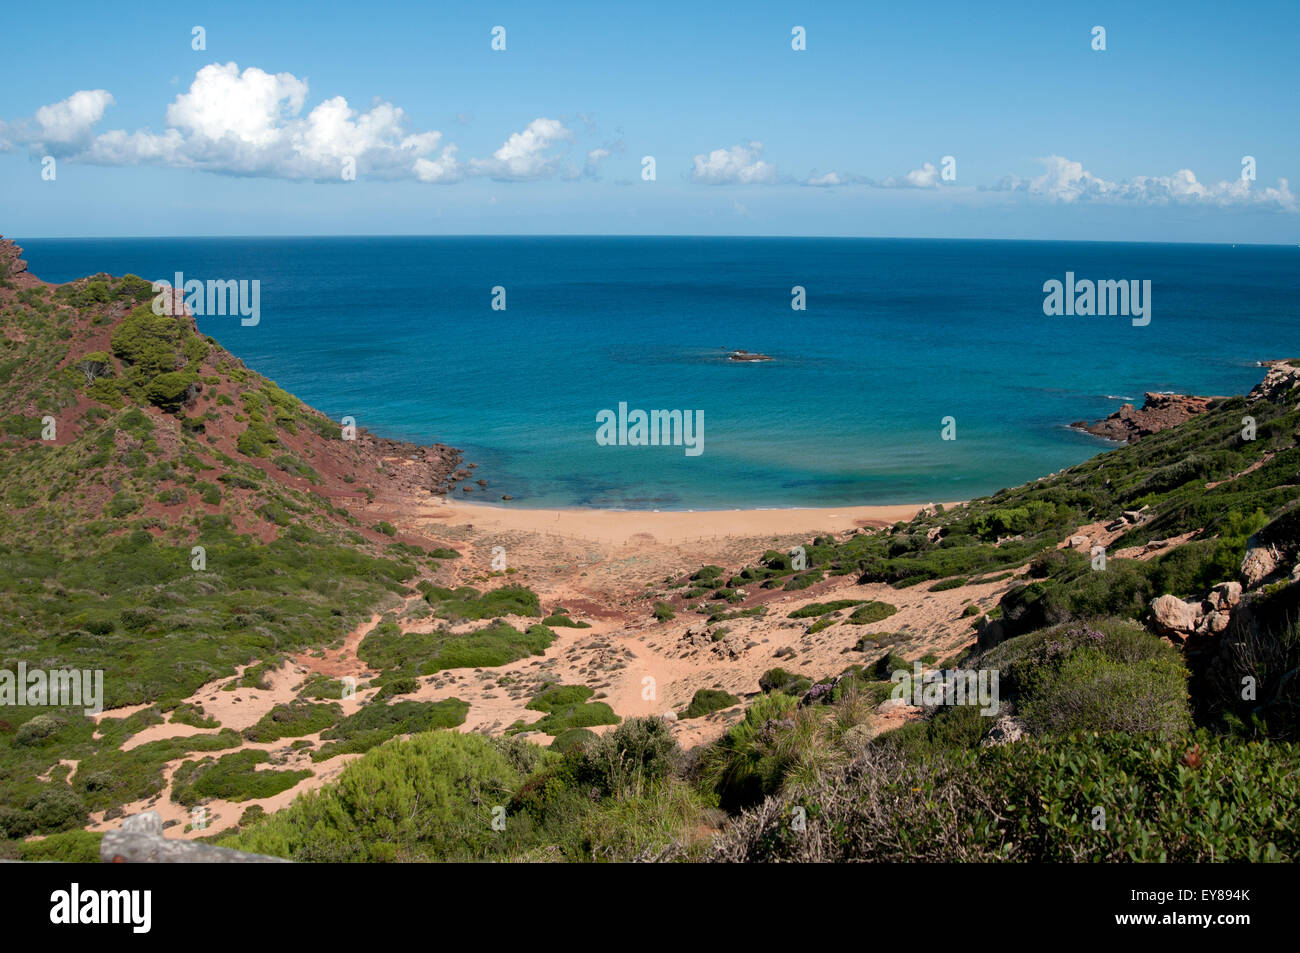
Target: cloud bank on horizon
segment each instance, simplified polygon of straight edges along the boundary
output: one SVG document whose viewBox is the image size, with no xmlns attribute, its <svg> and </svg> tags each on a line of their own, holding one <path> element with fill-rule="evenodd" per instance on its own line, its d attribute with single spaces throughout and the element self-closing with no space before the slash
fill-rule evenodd
<svg viewBox="0 0 1300 953">
<path fill-rule="evenodd" d="M 438 130 L 410 131 L 403 108 L 382 100 L 360 111 L 340 95 L 324 99 L 308 110 L 309 82 L 288 72 L 274 73 L 229 62 L 200 67 L 190 86 L 165 108 L 163 131 L 111 129 L 97 132 L 116 99 L 107 89 L 79 90 L 62 100 L 38 107 L 30 118 L 0 122 L 0 152 L 26 148 L 30 155 L 102 166 L 154 165 L 226 175 L 326 182 L 346 180 L 343 169 L 351 168 L 356 178 L 447 185 L 481 177 L 500 182 L 599 180 L 601 163 L 624 150 L 621 140 L 588 149 L 580 162 L 569 154 L 579 135 L 562 120 L 540 116 L 508 135 L 492 154 L 461 160 L 459 147 Z M 1053 153 L 1040 159 L 1042 175 L 1026 178 L 1010 173 L 992 185 L 959 186 L 930 161 L 903 174 L 876 179 L 845 169 L 798 176 L 783 172 L 764 156 L 764 143 L 751 140 L 702 152 L 681 163 L 683 180 L 700 186 L 809 186 L 824 189 L 857 187 L 932 192 L 1019 193 L 1058 204 L 1197 205 L 1223 209 L 1246 206 L 1297 212 L 1297 203 L 1286 178 L 1278 178 L 1275 186 L 1258 186 L 1248 177 L 1203 184 L 1190 168 L 1111 182 L 1087 170 L 1082 163 Z M 656 160 L 671 169 L 669 156 Z"/>
</svg>

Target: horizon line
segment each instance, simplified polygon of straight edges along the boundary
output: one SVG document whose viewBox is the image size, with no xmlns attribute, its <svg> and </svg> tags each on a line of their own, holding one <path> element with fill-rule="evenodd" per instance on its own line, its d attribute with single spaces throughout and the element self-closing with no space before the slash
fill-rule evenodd
<svg viewBox="0 0 1300 953">
<path fill-rule="evenodd" d="M 64 236 L 35 235 L 19 236 L 0 233 L 0 237 L 16 241 L 49 241 L 193 239 L 240 240 L 293 239 L 297 240 L 399 238 L 470 239 L 532 238 L 537 239 L 643 239 L 651 238 L 707 240 L 868 241 L 931 242 L 991 242 L 1029 244 L 1068 244 L 1235 247 L 1239 245 L 1261 248 L 1290 248 L 1291 242 L 1221 241 L 1147 241 L 1116 239 L 993 238 L 929 236 L 851 235 L 792 235 L 770 234 L 758 235 L 726 234 L 708 235 L 673 233 L 346 233 L 314 234 L 292 233 L 239 234 L 91 235 Z"/>
</svg>

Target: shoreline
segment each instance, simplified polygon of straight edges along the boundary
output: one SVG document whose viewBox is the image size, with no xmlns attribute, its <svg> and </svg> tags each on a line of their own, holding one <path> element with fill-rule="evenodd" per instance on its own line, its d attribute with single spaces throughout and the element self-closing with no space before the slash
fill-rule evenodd
<svg viewBox="0 0 1300 953">
<path fill-rule="evenodd" d="M 705 510 L 616 510 L 571 508 L 517 509 L 479 502 L 446 499 L 419 504 L 411 515 L 448 525 L 470 526 L 477 530 L 508 532 L 531 532 L 589 539 L 608 544 L 626 544 L 636 538 L 638 542 L 679 543 L 714 537 L 748 537 L 794 535 L 820 532 L 843 533 L 854 529 L 877 528 L 911 520 L 922 510 L 941 505 L 948 509 L 966 501 L 836 507 Z"/>
</svg>

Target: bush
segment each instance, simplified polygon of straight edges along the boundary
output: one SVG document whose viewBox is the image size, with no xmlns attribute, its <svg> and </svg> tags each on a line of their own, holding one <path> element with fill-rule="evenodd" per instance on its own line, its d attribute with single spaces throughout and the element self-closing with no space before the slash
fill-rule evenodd
<svg viewBox="0 0 1300 953">
<path fill-rule="evenodd" d="M 1029 740 L 982 750 L 917 760 L 888 745 L 870 746 L 856 762 L 803 788 L 772 798 L 734 822 L 712 844 L 709 859 L 722 862 L 817 861 L 965 862 L 988 861 L 1129 863 L 1133 862 L 1292 861 L 1300 856 L 1300 830 L 1276 809 L 1300 798 L 1300 754 L 1294 745 L 1201 736 L 1153 741 L 1149 736 L 1113 733 Z M 796 806 L 807 816 L 806 829 L 795 831 L 788 820 Z M 1093 829 L 1097 807 L 1105 811 L 1105 829 Z"/>
<path fill-rule="evenodd" d="M 893 615 L 898 611 L 896 607 L 884 602 L 872 601 L 859 606 L 849 617 L 847 621 L 851 624 L 861 625 L 870 624 L 881 621 Z"/>
<path fill-rule="evenodd" d="M 496 618 L 507 615 L 538 617 L 542 615 L 538 598 L 529 588 L 518 585 L 507 585 L 481 594 L 478 590 L 468 586 L 450 589 L 423 582 L 419 587 L 437 616 L 448 620 Z"/>
<path fill-rule="evenodd" d="M 554 642 L 554 633 L 544 625 L 534 624 L 523 633 L 503 622 L 497 622 L 468 633 L 457 634 L 441 629 L 429 633 L 411 632 L 403 634 L 395 624 L 382 623 L 365 638 L 358 649 L 358 656 L 373 668 L 384 669 L 384 678 L 421 676 L 452 668 L 501 666 L 531 655 L 541 655 Z"/>
<path fill-rule="evenodd" d="M 44 789 L 27 803 L 26 809 L 29 813 L 35 831 L 50 833 L 82 827 L 89 821 L 86 806 L 79 796 L 70 788 L 62 784 L 56 785 L 43 785 Z"/>
<path fill-rule="evenodd" d="M 526 726 L 528 730 L 537 730 L 556 736 L 571 729 L 618 723 L 619 718 L 608 705 L 602 702 L 587 703 L 594 692 L 590 687 L 574 685 L 548 685 L 525 706 L 529 709 L 546 713 L 544 717 L 536 722 Z"/>
<path fill-rule="evenodd" d="M 759 686 L 763 693 L 779 692 L 793 696 L 802 695 L 812 687 L 812 679 L 806 676 L 790 672 L 782 668 L 778 667 L 766 671 L 759 679 Z"/>
<path fill-rule="evenodd" d="M 476 734 L 434 732 L 385 743 L 346 767 L 335 785 L 302 795 L 292 805 L 249 830 L 222 840 L 220 845 L 302 861 L 383 861 L 473 859 L 489 856 L 496 833 L 492 828 L 493 808 L 508 804 L 520 778 L 507 759 L 490 741 Z"/>
<path fill-rule="evenodd" d="M 667 722 L 657 716 L 630 718 L 596 743 L 585 747 L 581 755 L 585 773 L 595 777 L 601 789 L 608 793 L 634 794 L 644 791 L 647 785 L 665 778 L 672 772 L 680 754 L 680 749 Z"/>
<path fill-rule="evenodd" d="M 1171 737 L 1190 728 L 1186 672 L 1179 652 L 1128 620 L 1104 619 L 1087 624 L 1068 624 L 1013 639 L 980 656 L 972 667 L 999 670 L 1001 692 L 1014 698 L 1021 716 L 1035 733 L 1066 733 L 1077 730 L 1153 733 Z"/>
<path fill-rule="evenodd" d="M 821 603 L 811 603 L 789 613 L 789 617 L 797 619 L 801 618 L 818 617 L 850 607 L 861 605 L 868 600 L 844 599 Z"/>
<path fill-rule="evenodd" d="M 377 698 L 321 734 L 322 747 L 311 756 L 317 763 L 341 754 L 365 752 L 398 735 L 411 734 L 455 727 L 464 723 L 469 704 L 456 698 L 424 702 L 407 699 L 386 704 Z"/>
<path fill-rule="evenodd" d="M 302 780 L 312 775 L 311 771 L 258 770 L 259 766 L 269 763 L 270 755 L 261 749 L 244 749 L 213 760 L 183 762 L 174 773 L 172 787 L 172 800 L 187 806 L 192 806 L 207 798 L 218 798 L 235 802 L 270 797 L 292 788 Z"/>
<path fill-rule="evenodd" d="M 25 747 L 41 746 L 55 739 L 58 734 L 67 724 L 67 720 L 57 715 L 47 714 L 40 714 L 23 723 L 14 734 L 13 745 Z"/>
<path fill-rule="evenodd" d="M 573 728 L 556 735 L 550 746 L 550 750 L 563 754 L 572 751 L 584 749 L 593 743 L 599 740 L 599 735 L 587 728 Z"/>
<path fill-rule="evenodd" d="M 141 505 L 139 501 L 125 492 L 118 492 L 106 505 L 104 511 L 107 516 L 119 519 L 140 509 Z"/>
<path fill-rule="evenodd" d="M 732 706 L 739 703 L 740 699 L 725 691 L 713 689 L 698 689 L 689 704 L 678 716 L 683 719 L 697 718 Z"/>
<path fill-rule="evenodd" d="M 701 757 L 701 768 L 704 784 L 717 794 L 723 808 L 732 809 L 753 804 L 779 789 L 788 766 L 796 753 L 784 742 L 783 734 L 794 725 L 794 713 L 798 703 L 793 697 L 772 692 L 759 697 L 747 709 L 743 720 L 729 729 L 728 733 L 704 751 Z"/>
<path fill-rule="evenodd" d="M 175 371 L 161 374 L 154 378 L 145 386 L 144 397 L 163 410 L 174 413 L 190 400 L 197 383 L 197 375 L 188 371 Z"/>
</svg>

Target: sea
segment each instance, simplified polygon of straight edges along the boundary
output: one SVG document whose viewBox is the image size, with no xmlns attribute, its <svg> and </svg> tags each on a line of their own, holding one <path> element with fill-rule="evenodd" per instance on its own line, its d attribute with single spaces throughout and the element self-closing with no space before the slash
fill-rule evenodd
<svg viewBox="0 0 1300 953">
<path fill-rule="evenodd" d="M 198 326 L 253 368 L 336 420 L 348 416 L 380 436 L 460 447 L 489 487 L 467 498 L 514 506 L 689 510 L 842 506 L 965 500 L 1069 467 L 1113 446 L 1069 425 L 1101 418 L 1150 392 L 1244 394 L 1262 378 L 1261 359 L 1300 357 L 1300 247 L 1274 246 L 950 240 L 669 237 L 340 237 L 29 239 L 18 237 L 33 274 L 60 283 L 89 274 L 259 282 L 261 310 L 255 325 L 229 315 L 199 315 Z M 1127 315 L 1045 314 L 1045 282 L 1068 280 L 1150 282 L 1149 322 Z M 618 415 L 676 409 L 702 422 L 699 445 L 634 445 L 597 421 Z M 741 363 L 728 358 L 734 349 L 763 353 L 773 360 Z"/>
</svg>

